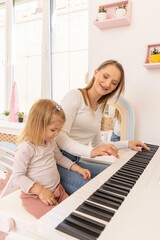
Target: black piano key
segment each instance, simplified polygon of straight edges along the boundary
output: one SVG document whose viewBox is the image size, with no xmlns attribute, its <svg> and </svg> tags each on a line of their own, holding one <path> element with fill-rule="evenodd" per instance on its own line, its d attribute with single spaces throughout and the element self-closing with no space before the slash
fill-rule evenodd
<svg viewBox="0 0 160 240">
<path fill-rule="evenodd" d="M 99 206 L 90 202 L 85 201 L 85 202 L 80 205 L 76 210 L 92 216 L 106 221 L 109 222 L 112 217 L 113 216 L 115 212 L 109 209 L 105 208 L 101 206 Z"/>
<path fill-rule="evenodd" d="M 106 194 L 110 194 L 110 195 L 115 197 L 121 201 L 121 202 L 124 201 L 125 197 L 123 196 L 118 196 L 117 194 L 113 193 L 110 192 L 100 188 L 95 192 L 99 191 L 98 192 Z"/>
<path fill-rule="evenodd" d="M 110 208 L 118 209 L 121 204 L 123 200 L 123 199 L 110 193 L 104 192 L 98 189 L 98 190 L 91 195 L 88 199 L 89 200 L 95 202 L 96 202 L 105 206 L 112 207 Z"/>
<path fill-rule="evenodd" d="M 110 179 L 117 180 L 118 180 L 122 182 L 131 184 L 132 186 L 133 187 L 136 181 L 133 182 L 125 179 L 123 177 L 116 175 L 117 176 L 112 176 L 112 178 Z"/>
<path fill-rule="evenodd" d="M 144 169 L 139 170 L 132 168 L 128 166 L 129 167 L 126 166 L 120 169 L 123 170 L 130 170 L 128 171 L 136 173 L 140 175 L 141 175 L 144 170 Z"/>
<path fill-rule="evenodd" d="M 140 176 L 136 176 L 132 174 L 119 170 L 117 173 L 122 176 L 125 176 L 130 178 L 131 179 L 137 180 L 139 177 Z"/>
<path fill-rule="evenodd" d="M 157 150 L 154 149 L 150 149 L 149 151 L 143 148 L 142 149 L 141 148 L 142 152 L 147 152 L 154 153 L 154 155 Z"/>
<path fill-rule="evenodd" d="M 139 163 L 137 163 L 133 161 L 130 162 L 129 163 L 128 161 L 127 166 L 132 166 L 140 168 L 143 170 L 147 167 L 143 165 L 144 166 L 137 164 Z"/>
<path fill-rule="evenodd" d="M 105 206 L 110 207 L 117 210 L 121 204 L 119 203 L 117 203 L 113 201 L 105 199 L 99 196 L 97 196 L 94 194 L 93 194 L 87 199 L 90 200 L 92 202 L 96 202 L 97 203 Z"/>
<path fill-rule="evenodd" d="M 131 158 L 130 161 L 134 161 L 142 164 L 148 164 L 150 161 L 150 159 L 146 159 L 136 156 L 135 156 Z"/>
<path fill-rule="evenodd" d="M 116 172 L 119 173 L 129 174 L 129 177 L 132 177 L 130 176 L 135 177 L 136 180 L 138 178 L 140 174 L 136 173 L 133 172 L 133 171 L 121 169 Z"/>
<path fill-rule="evenodd" d="M 151 160 L 151 157 L 147 155 L 141 155 L 137 153 L 134 155 L 134 158 L 139 157 L 137 158 L 141 158 L 145 160 L 146 159 Z"/>
<path fill-rule="evenodd" d="M 116 172 L 123 172 L 128 173 L 134 176 L 138 176 L 141 174 L 139 172 L 126 168 L 122 168 Z"/>
<path fill-rule="evenodd" d="M 122 190 L 130 192 L 128 191 L 130 191 L 130 187 L 121 186 L 115 183 L 114 184 L 110 182 L 110 179 L 108 179 L 104 184 L 104 185 L 108 185 L 109 184 Z"/>
<path fill-rule="evenodd" d="M 124 166 L 120 169 L 128 169 L 136 171 L 140 173 L 144 171 L 144 169 L 138 167 L 132 166 L 128 165 L 130 164 L 127 164 L 123 165 Z"/>
<path fill-rule="evenodd" d="M 132 184 L 136 182 L 136 179 L 131 179 L 130 177 L 122 175 L 124 176 L 121 175 L 123 174 L 120 174 L 117 172 L 111 177 L 114 178 L 112 177 L 117 177 L 121 179 L 123 179 L 131 183 Z"/>
<path fill-rule="evenodd" d="M 138 152 L 136 155 L 139 156 L 143 155 L 141 156 L 150 156 L 152 158 L 153 157 L 155 153 L 154 152 L 146 151 L 147 152 L 143 151 Z"/>
<path fill-rule="evenodd" d="M 119 186 L 128 188 L 130 190 L 132 187 L 132 185 L 127 183 L 122 183 L 121 181 L 115 180 L 111 178 L 110 178 L 108 182 L 114 184 L 119 185 Z"/>
<path fill-rule="evenodd" d="M 73 212 L 69 215 L 73 217 L 71 218 L 79 219 L 79 221 L 81 221 L 87 224 L 88 225 L 90 225 L 96 228 L 96 229 L 100 229 L 98 230 L 103 231 L 105 227 L 105 226 L 104 224 L 99 222 L 86 217 L 74 212 Z"/>
<path fill-rule="evenodd" d="M 143 162 L 139 161 L 136 159 L 130 159 L 127 163 L 122 166 L 124 167 L 130 165 L 131 162 L 133 164 L 134 162 L 135 166 L 132 166 L 132 167 L 140 169 L 141 168 L 145 168 L 148 164 L 150 162 Z"/>
<path fill-rule="evenodd" d="M 153 151 L 157 151 L 157 150 L 159 147 L 158 146 L 156 147 L 147 146 L 151 149 L 150 150 L 144 149 L 146 148 L 141 148 L 142 152 L 143 151 L 149 152 L 148 151 L 150 152 Z M 146 143 L 146 145 L 147 145 L 147 144 Z M 157 149 L 157 147 L 158 147 L 158 148 Z"/>
<path fill-rule="evenodd" d="M 96 240 L 97 238 L 97 236 L 93 236 L 89 231 L 89 234 L 84 232 L 84 229 L 79 229 L 79 228 L 74 226 L 71 224 L 70 224 L 65 220 L 57 226 L 56 229 L 69 235 L 81 240 Z"/>
<path fill-rule="evenodd" d="M 101 232 L 100 230 L 95 228 L 95 227 L 89 225 L 81 221 L 79 221 L 75 219 L 72 218 L 72 217 L 68 217 L 64 220 L 73 226 L 75 225 L 76 228 L 82 228 L 83 231 L 87 231 L 86 230 L 91 232 L 96 235 L 99 236 Z"/>
<path fill-rule="evenodd" d="M 129 190 L 125 190 L 118 186 L 113 185 L 115 186 L 111 185 L 113 184 L 104 184 L 99 188 L 101 189 L 115 193 L 123 196 L 127 196 L 129 192 Z"/>
<path fill-rule="evenodd" d="M 146 143 L 147 146 L 151 149 L 156 149 L 156 151 L 159 147 L 159 146 L 151 144 Z"/>
<path fill-rule="evenodd" d="M 92 240 L 97 239 L 105 227 L 105 225 L 99 222 L 88 218 L 79 214 L 73 212 L 63 221 L 63 225 L 61 222 L 56 228 L 56 229 L 64 232 L 76 237 L 76 238 L 81 239 Z M 78 237 L 76 234 L 77 230 L 78 232 Z"/>
<path fill-rule="evenodd" d="M 87 232 L 89 231 L 93 233 L 95 235 L 99 236 L 102 230 L 104 229 L 105 225 L 103 224 L 99 225 L 98 222 L 85 217 L 81 217 L 81 215 L 79 214 L 74 215 L 74 213 L 73 213 L 69 215 L 65 220 L 70 223 L 71 223 L 76 226 L 76 225 L 81 228 L 83 228 L 83 231 Z M 98 224 L 98 226 L 96 225 Z"/>
<path fill-rule="evenodd" d="M 127 162 L 131 161 L 135 161 L 139 163 L 146 164 L 148 164 L 150 161 L 150 159 L 146 159 L 136 156 L 134 156 Z"/>
<path fill-rule="evenodd" d="M 133 169 L 136 169 L 140 171 L 144 171 L 144 167 L 134 166 L 136 165 L 132 165 L 129 163 L 125 163 L 127 164 L 124 164 L 122 168 L 125 167 Z"/>
<path fill-rule="evenodd" d="M 134 166 L 141 167 L 143 169 L 145 169 L 147 165 L 148 164 L 142 163 L 140 163 L 136 161 L 132 160 L 131 160 L 127 163 Z"/>
</svg>

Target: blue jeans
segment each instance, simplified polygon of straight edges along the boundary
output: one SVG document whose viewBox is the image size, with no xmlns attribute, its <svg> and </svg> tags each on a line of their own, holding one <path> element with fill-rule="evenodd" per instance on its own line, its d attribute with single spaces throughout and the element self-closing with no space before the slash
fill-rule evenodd
<svg viewBox="0 0 160 240">
<path fill-rule="evenodd" d="M 109 166 L 110 165 L 102 164 L 92 163 L 88 162 L 84 162 L 78 157 L 77 157 L 65 152 L 66 151 L 62 151 L 63 155 L 64 155 L 73 161 L 78 165 L 83 168 L 88 169 L 91 173 L 91 178 L 88 180 L 83 179 L 83 176 L 78 173 L 73 171 L 69 171 L 66 169 L 58 165 L 57 165 L 59 173 L 60 173 L 61 180 L 60 181 L 64 188 L 66 192 L 70 195 L 73 193 L 92 179 Z"/>
<path fill-rule="evenodd" d="M 111 140 L 109 141 L 113 142 L 120 141 L 120 136 L 116 135 L 113 131 L 112 133 Z"/>
</svg>

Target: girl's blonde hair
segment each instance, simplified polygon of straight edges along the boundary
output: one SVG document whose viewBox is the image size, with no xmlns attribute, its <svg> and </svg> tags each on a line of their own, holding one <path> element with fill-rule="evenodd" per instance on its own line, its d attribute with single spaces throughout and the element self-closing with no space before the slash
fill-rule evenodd
<svg viewBox="0 0 160 240">
<path fill-rule="evenodd" d="M 50 99 L 41 99 L 34 103 L 29 112 L 25 126 L 18 139 L 17 144 L 18 144 L 26 139 L 27 139 L 33 144 L 36 146 L 39 146 L 40 144 L 44 145 L 45 141 L 44 140 L 44 135 L 46 127 L 46 126 L 50 124 L 53 113 L 54 114 L 58 116 L 62 119 L 63 122 L 65 122 L 65 115 L 63 109 L 57 103 Z"/>
<path fill-rule="evenodd" d="M 117 101 L 119 97 L 122 92 L 124 92 L 125 85 L 125 81 L 124 70 L 122 66 L 118 61 L 114 60 L 109 60 L 104 62 L 98 67 L 98 71 L 99 71 L 109 65 L 114 65 L 121 73 L 121 78 L 116 88 L 110 93 L 103 96 L 98 100 L 98 104 L 100 104 L 102 108 L 103 111 L 107 103 L 108 99 L 112 98 L 115 94 L 116 92 L 117 94 L 117 99 L 116 97 Z M 94 83 L 95 79 L 94 75 L 93 77 L 86 87 L 82 89 L 78 89 L 82 92 L 85 103 L 88 107 L 88 101 L 91 108 L 93 110 L 91 105 L 87 90 L 91 89 Z"/>
</svg>

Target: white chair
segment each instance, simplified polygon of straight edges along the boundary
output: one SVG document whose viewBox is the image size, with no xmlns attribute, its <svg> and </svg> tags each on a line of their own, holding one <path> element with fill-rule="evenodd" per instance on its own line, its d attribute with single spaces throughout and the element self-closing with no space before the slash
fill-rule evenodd
<svg viewBox="0 0 160 240">
<path fill-rule="evenodd" d="M 1 198 L 9 194 L 18 189 L 18 187 L 14 184 L 12 182 L 11 176 L 13 168 L 14 156 L 14 151 L 10 150 L 7 148 L 2 146 L 2 143 L 0 143 L 0 190 L 1 190 L 0 194 L 0 198 Z"/>
<path fill-rule="evenodd" d="M 111 99 L 106 103 L 109 105 L 111 105 L 115 107 L 119 111 L 121 118 L 121 140 L 130 140 L 130 141 L 134 139 L 134 114 L 133 110 L 130 105 L 127 101 L 123 96 L 120 96 L 118 100 L 116 100 L 116 94 L 115 97 Z"/>
<path fill-rule="evenodd" d="M 23 207 L 21 202 L 20 195 L 21 190 L 19 188 L 16 184 L 12 182 L 12 173 L 14 158 L 13 160 L 14 154 L 14 145 L 12 149 L 13 150 L 6 148 L 10 145 L 5 145 L 0 143 L 0 176 L 1 178 L 6 176 L 6 174 L 10 175 L 9 181 L 7 178 L 6 180 L 6 184 L 0 194 L 0 231 L 2 231 L 9 234 L 8 236 L 12 233 L 16 232 L 17 233 L 22 233 L 28 229 L 32 228 L 34 222 L 38 220 L 37 219 L 27 212 Z"/>
<path fill-rule="evenodd" d="M 18 233 L 22 233 L 28 230 L 33 228 L 34 223 L 36 223 L 37 219 L 27 212 L 22 205 L 20 197 L 20 193 L 21 191 L 20 189 L 16 191 L 15 191 L 0 199 L 0 231 L 4 232 L 9 234 L 14 232 Z"/>
</svg>

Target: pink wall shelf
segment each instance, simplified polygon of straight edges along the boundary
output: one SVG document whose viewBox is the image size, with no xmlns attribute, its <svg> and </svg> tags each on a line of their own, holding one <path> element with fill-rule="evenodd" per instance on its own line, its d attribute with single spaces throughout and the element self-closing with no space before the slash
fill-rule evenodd
<svg viewBox="0 0 160 240">
<path fill-rule="evenodd" d="M 106 10 L 107 8 L 107 19 L 102 22 L 101 22 L 97 20 L 92 23 L 97 27 L 102 30 L 108 28 L 118 27 L 123 26 L 130 25 L 131 23 L 131 10 L 132 6 L 131 4 L 131 0 L 126 0 L 128 1 L 122 1 L 114 3 L 103 5 Z M 123 17 L 119 18 L 115 16 L 115 9 L 117 8 L 118 4 L 126 4 L 127 13 Z"/>
<path fill-rule="evenodd" d="M 153 63 L 148 60 L 148 58 L 151 54 L 151 51 L 156 47 L 157 48 L 158 47 L 160 51 L 160 44 L 151 44 L 147 46 L 147 53 L 145 63 L 143 65 L 145 68 L 150 69 L 160 68 L 160 63 Z"/>
</svg>

